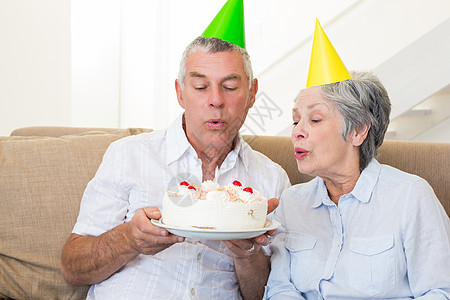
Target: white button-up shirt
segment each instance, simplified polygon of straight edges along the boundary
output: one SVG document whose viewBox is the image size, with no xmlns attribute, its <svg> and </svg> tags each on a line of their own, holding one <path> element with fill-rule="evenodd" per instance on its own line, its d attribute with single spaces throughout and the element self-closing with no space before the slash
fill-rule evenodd
<svg viewBox="0 0 450 300">
<path fill-rule="evenodd" d="M 316 178 L 308 183 L 296 185 L 285 191 L 280 200 L 280 206 L 273 216 L 282 223 L 284 230 L 280 229 L 271 246 L 272 252 L 272 269 L 266 289 L 267 299 L 409 299 L 413 298 L 428 299 L 450 299 L 450 225 L 449 218 L 428 183 L 417 176 L 405 173 L 385 165 L 380 165 L 374 158 L 363 171 L 352 192 L 341 197 L 337 206 L 329 199 L 323 179 Z"/>
<path fill-rule="evenodd" d="M 97 236 L 131 219 L 138 209 L 149 206 L 161 208 L 162 198 L 168 187 L 185 180 L 199 184 L 202 179 L 202 165 L 195 151 L 188 141 L 182 128 L 181 115 L 168 129 L 125 138 L 115 142 L 110 145 L 95 176 L 88 185 L 82 199 L 79 216 L 73 232 L 80 235 L 92 235 Z M 178 243 L 154 255 L 140 255 L 108 279 L 91 287 L 88 294 L 88 299 L 241 299 L 231 253 L 221 241 L 212 241 L 188 239 L 183 243 Z M 216 179 L 222 185 L 238 180 L 244 185 L 259 190 L 266 198 L 279 197 L 282 191 L 290 186 L 286 172 L 279 166 L 260 153 L 252 150 L 240 137 L 234 150 L 228 154 L 220 169 L 216 171 Z"/>
</svg>

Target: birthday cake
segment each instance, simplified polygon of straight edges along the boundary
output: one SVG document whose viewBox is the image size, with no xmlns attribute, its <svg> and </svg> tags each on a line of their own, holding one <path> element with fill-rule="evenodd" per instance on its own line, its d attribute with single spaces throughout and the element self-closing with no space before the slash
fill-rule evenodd
<svg viewBox="0 0 450 300">
<path fill-rule="evenodd" d="M 259 191 L 255 190 L 250 187 L 243 187 L 239 180 L 222 187 L 217 182 L 209 181 L 203 182 L 200 187 L 184 181 L 179 184 L 176 189 L 165 193 L 162 204 L 162 222 L 169 226 L 184 228 L 188 228 L 192 227 L 205 229 L 228 230 L 259 229 L 263 228 L 266 220 L 267 208 L 267 199 L 261 195 Z"/>
</svg>

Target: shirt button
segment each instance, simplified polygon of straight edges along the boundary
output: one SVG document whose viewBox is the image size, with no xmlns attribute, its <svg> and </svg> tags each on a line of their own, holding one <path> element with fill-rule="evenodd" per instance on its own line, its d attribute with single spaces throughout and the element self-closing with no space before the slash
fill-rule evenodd
<svg viewBox="0 0 450 300">
<path fill-rule="evenodd" d="M 197 260 L 200 260 L 201 258 L 201 254 L 199 252 L 197 255 Z"/>
<path fill-rule="evenodd" d="M 195 289 L 193 288 L 191 288 L 191 292 L 190 290 L 192 296 L 196 295 L 195 294 Z"/>
</svg>

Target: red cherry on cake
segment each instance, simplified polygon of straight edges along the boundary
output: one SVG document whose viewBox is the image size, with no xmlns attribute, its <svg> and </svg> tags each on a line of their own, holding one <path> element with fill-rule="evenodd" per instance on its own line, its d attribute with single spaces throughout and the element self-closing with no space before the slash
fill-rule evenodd
<svg viewBox="0 0 450 300">
<path fill-rule="evenodd" d="M 180 186 L 189 186 L 189 183 L 185 181 L 182 181 L 180 184 Z"/>
<path fill-rule="evenodd" d="M 232 185 L 233 183 L 233 185 L 241 187 L 242 185 L 239 181 L 235 180 L 236 181 L 233 181 Z"/>
<path fill-rule="evenodd" d="M 190 185 L 189 184 L 188 189 L 191 189 L 196 190 L 196 188 L 194 186 Z"/>
<path fill-rule="evenodd" d="M 253 193 L 253 191 L 251 187 L 247 187 L 242 190 L 249 193 Z"/>
</svg>

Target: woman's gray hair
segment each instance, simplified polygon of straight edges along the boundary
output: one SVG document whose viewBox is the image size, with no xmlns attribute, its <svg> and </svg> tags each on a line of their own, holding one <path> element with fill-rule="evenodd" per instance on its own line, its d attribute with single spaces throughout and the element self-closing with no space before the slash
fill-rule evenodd
<svg viewBox="0 0 450 300">
<path fill-rule="evenodd" d="M 182 90 L 184 89 L 186 68 L 186 60 L 189 54 L 194 53 L 199 51 L 207 53 L 214 53 L 227 51 L 230 52 L 237 51 L 241 53 L 244 65 L 244 68 L 249 81 L 249 90 L 253 81 L 253 74 L 252 67 L 249 54 L 246 50 L 241 47 L 224 40 L 219 39 L 211 37 L 207 37 L 199 36 L 188 45 L 183 54 L 180 63 L 179 71 L 178 76 L 178 80 Z"/>
<path fill-rule="evenodd" d="M 321 93 L 327 99 L 339 110 L 343 117 L 343 135 L 344 140 L 352 130 L 359 129 L 366 125 L 370 126 L 367 136 L 359 148 L 360 164 L 361 172 L 377 154 L 377 150 L 383 142 L 389 123 L 389 119 L 391 108 L 391 103 L 387 92 L 383 85 L 376 75 L 370 72 L 350 72 L 353 78 L 343 81 L 329 84 L 321 86 Z"/>
</svg>

